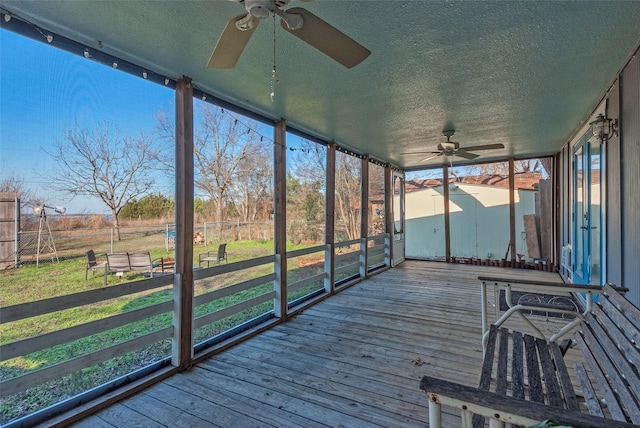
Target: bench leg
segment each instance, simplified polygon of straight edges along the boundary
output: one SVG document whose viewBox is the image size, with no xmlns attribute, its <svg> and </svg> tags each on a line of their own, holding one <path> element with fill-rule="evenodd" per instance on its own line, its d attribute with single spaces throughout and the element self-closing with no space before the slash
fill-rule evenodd
<svg viewBox="0 0 640 428">
<path fill-rule="evenodd" d="M 441 411 L 441 405 L 438 403 L 433 401 L 429 401 L 429 428 L 442 428 Z"/>
<path fill-rule="evenodd" d="M 473 418 L 473 414 L 471 411 L 467 410 L 462 410 L 461 413 L 462 425 L 461 423 L 462 428 L 472 428 L 473 426 L 473 422 L 472 424 Z"/>
<path fill-rule="evenodd" d="M 490 428 L 505 428 L 505 422 L 499 420 L 491 419 L 490 418 L 489 427 Z"/>
</svg>

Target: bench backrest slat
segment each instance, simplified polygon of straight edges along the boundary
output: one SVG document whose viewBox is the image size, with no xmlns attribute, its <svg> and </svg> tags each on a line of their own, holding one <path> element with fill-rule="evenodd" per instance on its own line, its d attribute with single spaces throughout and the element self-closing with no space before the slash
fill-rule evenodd
<svg viewBox="0 0 640 428">
<path fill-rule="evenodd" d="M 151 270 L 151 262 L 150 253 L 146 252 L 138 252 L 134 253 L 129 253 L 129 261 L 131 270 L 136 271 L 146 271 Z"/>
<path fill-rule="evenodd" d="M 109 270 L 113 270 L 128 269 L 129 267 L 129 257 L 128 253 L 112 253 L 106 255 L 109 268 Z"/>
<path fill-rule="evenodd" d="M 589 324 L 589 328 L 583 329 L 582 333 L 591 353 L 593 354 L 603 372 L 608 374 L 607 380 L 619 397 L 619 401 L 623 404 L 633 423 L 640 424 L 640 410 L 624 377 L 631 376 L 636 377 L 624 359 L 624 355 L 619 352 L 615 345 L 595 320 L 593 316 L 588 315 L 586 320 Z M 631 383 L 633 378 L 626 378 Z"/>
<path fill-rule="evenodd" d="M 585 404 L 590 414 L 595 416 L 604 417 L 604 413 L 602 409 L 600 401 L 599 401 L 587 374 L 583 364 L 579 362 L 574 366 L 577 377 L 582 387 L 582 392 L 585 400 Z"/>
<path fill-rule="evenodd" d="M 636 331 L 640 331 L 640 310 L 634 306 L 612 287 L 607 284 L 603 288 L 606 298 L 614 304 L 618 310 L 618 311 L 622 313 L 628 322 L 629 322 L 634 326 Z"/>
<path fill-rule="evenodd" d="M 574 338 L 582 352 L 593 376 L 597 383 L 607 404 L 608 409 L 612 419 L 619 421 L 626 421 L 626 418 L 615 396 L 602 371 L 590 349 L 587 345 L 579 330 L 575 335 Z"/>
<path fill-rule="evenodd" d="M 627 342 L 631 342 L 640 343 L 640 331 L 628 317 L 629 311 L 626 314 L 619 310 L 619 305 L 608 296 L 604 296 L 599 299 L 598 304 L 607 315 L 614 323 L 619 331 L 627 338 L 622 341 Z"/>
<path fill-rule="evenodd" d="M 630 343 L 619 342 L 615 339 L 622 334 L 606 315 L 600 309 L 586 316 L 585 321 L 589 323 L 590 331 L 586 331 L 585 340 L 593 340 L 597 338 L 597 345 L 601 352 L 607 356 L 608 360 L 600 365 L 606 364 L 607 370 L 613 369 L 617 373 L 621 374 L 625 382 L 618 376 L 614 377 L 624 383 L 624 388 L 629 390 L 630 394 L 634 396 L 640 403 L 640 379 L 633 366 L 629 361 L 629 357 L 638 352 L 634 349 L 632 349 Z M 635 405 L 635 411 L 639 414 L 638 418 L 640 419 L 640 409 Z M 587 334 L 591 335 L 591 339 L 586 339 Z M 625 349 L 632 352 L 627 353 Z M 616 388 L 620 388 L 619 384 Z"/>
</svg>

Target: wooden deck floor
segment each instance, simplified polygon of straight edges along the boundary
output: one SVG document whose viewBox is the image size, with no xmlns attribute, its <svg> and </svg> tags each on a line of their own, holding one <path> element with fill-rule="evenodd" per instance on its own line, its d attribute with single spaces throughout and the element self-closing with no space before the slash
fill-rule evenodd
<svg viewBox="0 0 640 428">
<path fill-rule="evenodd" d="M 559 276 L 550 273 L 432 262 L 408 261 L 398 267 L 379 274 L 318 304 L 287 322 L 203 362 L 189 372 L 176 375 L 79 423 L 79 427 L 130 427 L 134 426 L 207 427 L 424 427 L 428 425 L 427 397 L 419 388 L 419 380 L 426 374 L 477 387 L 482 357 L 480 338 L 480 288 L 477 275 L 512 275 L 555 281 Z M 453 426 L 456 416 L 445 414 L 443 423 Z"/>
</svg>

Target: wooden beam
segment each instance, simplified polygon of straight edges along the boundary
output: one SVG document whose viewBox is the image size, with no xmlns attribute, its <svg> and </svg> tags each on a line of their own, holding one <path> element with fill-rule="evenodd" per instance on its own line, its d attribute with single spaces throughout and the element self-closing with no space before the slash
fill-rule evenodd
<svg viewBox="0 0 640 428">
<path fill-rule="evenodd" d="M 368 157 L 364 156 L 361 160 L 361 178 L 360 182 L 361 186 L 360 215 L 361 219 L 360 236 L 360 265 L 359 269 L 360 277 L 363 278 L 367 277 L 368 247 L 367 243 L 368 231 L 369 197 L 368 198 L 369 183 L 369 162 Z"/>
<path fill-rule="evenodd" d="M 516 257 L 516 236 L 515 213 L 515 187 L 514 164 L 514 158 L 509 158 L 509 202 L 510 224 L 510 245 L 511 261 L 515 263 Z"/>
<path fill-rule="evenodd" d="M 326 292 L 331 294 L 335 292 L 335 199 L 335 174 L 336 152 L 336 144 L 333 142 L 328 145 L 326 157 L 326 183 L 325 206 L 325 243 L 327 247 L 325 251 L 325 272 L 326 276 L 324 282 L 324 287 Z"/>
<path fill-rule="evenodd" d="M 193 134 L 193 90 L 191 79 L 183 76 L 177 83 L 176 90 L 176 137 L 175 194 L 176 202 L 175 221 L 176 235 L 175 250 L 174 309 L 173 316 L 174 336 L 172 340 L 172 364 L 183 370 L 187 369 L 191 366 L 193 357 L 193 297 L 194 293 L 193 284 L 193 266 L 194 188 L 194 170 L 193 153 L 194 149 Z"/>
<path fill-rule="evenodd" d="M 281 119 L 275 122 L 274 131 L 274 177 L 275 181 L 274 190 L 274 249 L 276 257 L 275 267 L 276 279 L 274 283 L 275 298 L 274 299 L 274 311 L 276 316 L 283 320 L 287 317 L 287 277 L 286 230 L 286 119 Z"/>
<path fill-rule="evenodd" d="M 444 220 L 445 242 L 445 252 L 446 262 L 449 263 L 451 262 L 451 258 L 450 219 L 450 207 L 449 200 L 450 202 L 449 187 L 449 168 L 447 164 L 443 164 L 443 179 L 444 201 Z"/>
<path fill-rule="evenodd" d="M 388 253 L 384 260 L 387 267 L 391 267 L 391 262 L 393 258 L 393 216 L 392 212 L 393 194 L 393 188 L 392 175 L 393 177 L 391 166 L 387 165 L 384 171 L 384 181 L 385 185 L 384 190 L 384 217 L 385 231 L 388 237 L 386 240 L 385 245 Z"/>
</svg>

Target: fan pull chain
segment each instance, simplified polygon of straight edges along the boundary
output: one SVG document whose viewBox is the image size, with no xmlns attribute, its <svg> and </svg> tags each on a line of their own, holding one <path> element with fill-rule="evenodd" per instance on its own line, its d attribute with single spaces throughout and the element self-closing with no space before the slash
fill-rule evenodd
<svg viewBox="0 0 640 428">
<path fill-rule="evenodd" d="M 271 78 L 271 91 L 270 96 L 271 102 L 274 102 L 275 94 L 275 85 L 280 82 L 277 74 L 276 61 L 276 15 L 274 12 L 273 17 L 273 66 Z"/>
</svg>

